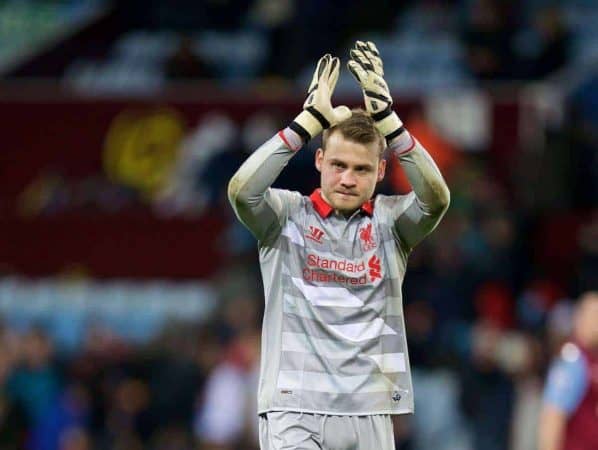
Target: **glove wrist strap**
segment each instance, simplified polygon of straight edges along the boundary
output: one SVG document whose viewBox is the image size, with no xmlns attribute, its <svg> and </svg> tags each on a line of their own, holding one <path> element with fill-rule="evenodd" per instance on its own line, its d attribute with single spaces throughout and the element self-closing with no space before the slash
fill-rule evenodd
<svg viewBox="0 0 598 450">
<path fill-rule="evenodd" d="M 400 127 L 389 134 L 388 135 L 384 135 L 388 143 L 389 142 L 406 131 L 405 127 L 403 126 Z"/>
<path fill-rule="evenodd" d="M 310 113 L 314 116 L 314 117 L 320 124 L 323 129 L 326 129 L 330 127 L 330 122 L 317 110 L 312 106 L 310 106 L 305 109 Z"/>
<path fill-rule="evenodd" d="M 300 124 L 295 121 L 294 121 L 287 127 L 299 135 L 304 143 L 307 143 L 311 138 L 311 136 L 306 129 L 301 126 Z"/>
<path fill-rule="evenodd" d="M 385 136 L 387 142 L 396 137 L 400 135 L 405 129 L 402 122 L 393 110 L 390 115 L 388 115 L 381 120 L 376 122 L 376 126 L 381 133 Z"/>
<path fill-rule="evenodd" d="M 383 110 L 378 112 L 371 115 L 372 117 L 375 122 L 379 122 L 381 121 L 393 113 L 393 111 L 390 104 Z"/>
<path fill-rule="evenodd" d="M 319 134 L 323 128 L 322 124 L 316 115 L 306 109 L 299 114 L 289 126 L 294 131 L 301 136 L 305 143 L 307 142 L 312 138 Z M 322 117 L 327 124 L 330 123 Z M 317 115 L 322 116 L 318 111 Z"/>
</svg>

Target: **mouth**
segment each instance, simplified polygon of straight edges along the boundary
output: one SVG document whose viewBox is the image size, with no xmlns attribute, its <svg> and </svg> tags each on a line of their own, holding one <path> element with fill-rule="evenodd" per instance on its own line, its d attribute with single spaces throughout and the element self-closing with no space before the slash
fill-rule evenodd
<svg viewBox="0 0 598 450">
<path fill-rule="evenodd" d="M 335 191 L 337 194 L 342 196 L 349 197 L 357 197 L 357 194 L 350 192 L 339 191 Z"/>
</svg>

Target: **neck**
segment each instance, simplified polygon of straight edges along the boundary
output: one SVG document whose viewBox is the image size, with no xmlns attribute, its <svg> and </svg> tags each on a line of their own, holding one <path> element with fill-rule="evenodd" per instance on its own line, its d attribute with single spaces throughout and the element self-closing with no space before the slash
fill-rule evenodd
<svg viewBox="0 0 598 450">
<path fill-rule="evenodd" d="M 343 211 L 335 209 L 335 212 L 336 214 L 344 216 L 345 218 L 349 218 L 350 217 L 354 214 L 356 210 L 350 211 Z"/>
<path fill-rule="evenodd" d="M 575 333 L 574 338 L 575 342 L 585 349 L 590 351 L 594 351 L 598 350 L 598 347 L 595 342 L 592 341 L 592 339 L 582 333 L 577 332 L 579 333 Z"/>
</svg>

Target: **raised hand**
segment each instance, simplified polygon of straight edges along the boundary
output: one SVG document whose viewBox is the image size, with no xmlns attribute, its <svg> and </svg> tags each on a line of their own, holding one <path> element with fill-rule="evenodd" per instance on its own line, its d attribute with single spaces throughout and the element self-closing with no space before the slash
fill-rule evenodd
<svg viewBox="0 0 598 450">
<path fill-rule="evenodd" d="M 402 122 L 392 108 L 393 101 L 387 84 L 383 77 L 384 76 L 383 63 L 378 50 L 373 42 L 368 42 L 356 41 L 355 47 L 350 52 L 350 60 L 347 65 L 350 71 L 362 88 L 366 110 L 371 114 L 376 123 L 377 128 L 385 137 L 388 142 L 403 132 L 404 128 Z"/>
<path fill-rule="evenodd" d="M 331 103 L 331 97 L 339 77 L 340 65 L 339 59 L 328 54 L 326 54 L 319 60 L 310 85 L 308 91 L 308 96 L 303 106 L 303 111 L 295 119 L 289 127 L 301 136 L 305 142 L 319 134 L 322 130 L 330 127 L 347 119 L 351 116 L 351 110 L 346 106 L 341 106 L 333 107 Z"/>
</svg>

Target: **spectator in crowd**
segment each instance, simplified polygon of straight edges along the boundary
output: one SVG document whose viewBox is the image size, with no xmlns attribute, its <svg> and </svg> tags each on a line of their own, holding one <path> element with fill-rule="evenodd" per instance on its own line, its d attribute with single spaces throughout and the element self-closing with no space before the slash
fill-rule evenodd
<svg viewBox="0 0 598 450">
<path fill-rule="evenodd" d="M 16 366 L 6 381 L 6 391 L 11 401 L 22 408 L 26 415 L 28 426 L 34 430 L 42 427 L 55 402 L 59 398 L 62 386 L 62 376 L 58 368 L 54 353 L 53 343 L 49 335 L 41 327 L 34 327 L 28 331 L 21 341 L 21 350 Z M 34 448 L 41 449 L 42 442 L 32 442 Z"/>
<path fill-rule="evenodd" d="M 558 357 L 551 366 L 544 394 L 544 402 L 538 430 L 539 450 L 592 450 L 598 448 L 598 356 L 598 291 L 589 291 L 581 297 L 575 313 L 572 339 L 563 346 Z"/>
<path fill-rule="evenodd" d="M 212 71 L 208 66 L 193 49 L 193 40 L 187 36 L 181 36 L 177 47 L 175 51 L 167 60 L 165 64 L 165 71 L 168 78 L 175 80 L 185 80 L 201 78 L 202 79 L 208 79 L 213 77 Z"/>
<path fill-rule="evenodd" d="M 502 80 L 514 78 L 517 68 L 513 40 L 516 27 L 513 18 L 514 1 L 503 2 L 495 0 L 480 0 L 472 3 L 462 35 L 462 39 L 466 49 L 466 64 L 473 75 L 479 80 Z"/>
<path fill-rule="evenodd" d="M 538 43 L 535 54 L 527 61 L 528 73 L 523 75 L 530 79 L 542 79 L 558 70 L 563 68 L 569 61 L 571 53 L 571 34 L 566 25 L 563 12 L 555 6 L 551 6 L 539 10 L 533 18 L 533 27 Z"/>
<path fill-rule="evenodd" d="M 589 71 L 584 80 L 571 92 L 566 115 L 567 121 L 565 128 L 566 149 L 576 149 L 571 155 L 573 166 L 570 172 L 570 191 L 572 195 L 572 205 L 577 207 L 594 208 L 598 207 L 598 154 L 596 150 L 598 146 L 598 73 L 595 69 Z"/>
<path fill-rule="evenodd" d="M 596 211 L 581 225 L 577 238 L 580 249 L 579 268 L 577 275 L 578 279 L 576 280 L 580 290 L 587 290 L 595 288 L 598 284 L 598 211 Z"/>
<path fill-rule="evenodd" d="M 257 399 L 255 395 L 258 386 L 259 366 L 260 334 L 259 329 L 253 328 L 243 332 L 233 339 L 227 350 L 226 355 L 222 362 L 215 367 L 208 379 L 205 390 L 202 395 L 202 401 L 195 417 L 195 432 L 200 441 L 205 442 L 209 449 L 218 450 L 232 450 L 237 443 L 245 442 L 245 449 L 257 449 L 258 439 L 258 422 L 254 412 L 257 407 Z"/>
</svg>

